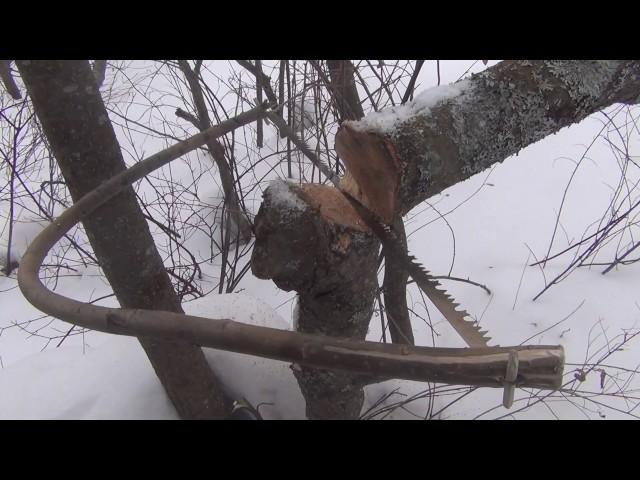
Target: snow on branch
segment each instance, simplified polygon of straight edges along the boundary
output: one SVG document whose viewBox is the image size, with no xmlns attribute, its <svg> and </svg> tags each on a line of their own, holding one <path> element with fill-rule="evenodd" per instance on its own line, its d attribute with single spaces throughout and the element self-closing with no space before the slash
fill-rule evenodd
<svg viewBox="0 0 640 480">
<path fill-rule="evenodd" d="M 518 153 L 521 149 L 614 103 L 636 104 L 640 99 L 640 61 L 533 61 L 520 60 L 502 62 L 466 80 L 425 91 L 409 104 L 369 115 L 359 122 L 344 122 L 336 137 L 336 150 L 355 179 L 352 193 L 383 218 L 389 219 L 396 213 L 405 213 L 424 200 L 510 156 Z M 376 172 L 388 172 L 382 176 Z"/>
</svg>

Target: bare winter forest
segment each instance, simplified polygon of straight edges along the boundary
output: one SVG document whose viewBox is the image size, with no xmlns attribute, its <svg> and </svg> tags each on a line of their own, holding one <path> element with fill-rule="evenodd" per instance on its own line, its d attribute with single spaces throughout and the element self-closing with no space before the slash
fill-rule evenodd
<svg viewBox="0 0 640 480">
<path fill-rule="evenodd" d="M 636 418 L 640 413 L 638 342 L 640 306 L 637 294 L 640 197 L 639 139 L 640 61 L 553 60 L 455 61 L 421 60 L 33 60 L 2 60 L 0 74 L 0 418 L 319 419 L 587 419 Z"/>
</svg>

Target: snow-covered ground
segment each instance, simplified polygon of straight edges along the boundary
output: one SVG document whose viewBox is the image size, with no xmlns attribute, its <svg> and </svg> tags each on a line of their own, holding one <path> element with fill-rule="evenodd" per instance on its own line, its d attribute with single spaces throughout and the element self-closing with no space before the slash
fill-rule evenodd
<svg viewBox="0 0 640 480">
<path fill-rule="evenodd" d="M 512 410 L 501 407 L 502 392 L 497 389 L 479 389 L 393 380 L 367 387 L 365 411 L 377 411 L 373 418 L 424 418 L 465 419 L 474 418 L 625 418 L 639 413 L 634 370 L 638 367 L 640 346 L 631 339 L 581 382 L 571 381 L 584 364 L 600 359 L 616 344 L 639 329 L 640 311 L 636 289 L 640 264 L 631 264 L 602 275 L 603 267 L 580 268 L 534 301 L 534 297 L 570 262 L 570 253 L 548 262 L 544 269 L 525 265 L 546 256 L 565 189 L 577 162 L 602 128 L 603 115 L 597 114 L 529 147 L 495 167 L 449 189 L 410 212 L 406 219 L 410 251 L 434 274 L 468 278 L 487 286 L 492 294 L 466 283 L 442 280 L 451 294 L 489 331 L 495 345 L 562 344 L 566 351 L 566 392 L 519 390 Z M 66 323 L 38 320 L 15 327 L 12 322 L 27 322 L 40 316 L 19 294 L 14 276 L 0 276 L 0 327 L 0 418 L 177 418 L 136 339 L 89 332 L 70 336 L 56 349 L 61 339 L 48 340 L 54 327 L 62 337 L 69 327 Z M 206 356 L 234 396 L 247 398 L 267 418 L 304 418 L 304 402 L 288 363 L 206 349 Z M 556 253 L 582 237 L 586 229 L 605 212 L 621 171 L 605 140 L 595 143 L 572 180 L 562 209 L 560 226 L 550 253 Z M 280 328 L 291 328 L 295 293 L 279 291 L 270 281 L 256 279 L 249 272 L 233 294 L 212 294 L 183 304 L 188 313 Z M 416 344 L 463 347 L 464 343 L 415 288 L 409 290 Z M 57 292 L 87 301 L 110 293 L 96 268 L 87 267 L 74 276 L 59 279 Z M 456 80 L 472 62 L 454 62 L 442 65 L 443 83 Z M 24 224 L 14 253 L 18 256 L 39 228 Z M 263 179 L 264 186 L 276 176 L 266 162 L 257 166 L 253 179 Z M 204 253 L 208 244 L 201 231 L 193 233 L 190 246 Z M 373 317 L 368 339 L 381 340 L 380 318 Z M 170 166 L 174 178 L 189 172 L 185 162 Z M 200 192 L 200 199 L 217 197 L 216 187 L 209 186 Z M 434 85 L 434 71 L 423 72 L 423 86 Z M 143 147 L 148 154 L 163 146 L 156 139 Z M 637 136 L 630 139 L 630 156 L 638 150 Z M 251 209 L 257 211 L 260 195 L 257 189 Z M 218 268 L 215 263 L 202 273 L 213 276 Z M 103 305 L 115 306 L 113 298 L 99 301 Z M 629 179 L 637 179 L 637 172 L 628 171 Z M 432 327 L 420 318 L 430 316 Z M 266 148 L 277 141 L 269 136 Z"/>
</svg>

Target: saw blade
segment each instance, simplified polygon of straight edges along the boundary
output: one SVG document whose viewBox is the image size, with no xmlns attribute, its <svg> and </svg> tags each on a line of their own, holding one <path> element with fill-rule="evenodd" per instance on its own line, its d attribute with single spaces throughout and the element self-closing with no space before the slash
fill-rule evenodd
<svg viewBox="0 0 640 480">
<path fill-rule="evenodd" d="M 412 260 L 408 265 L 409 272 L 420 288 L 423 290 L 430 300 L 467 344 L 473 348 L 477 348 L 488 347 L 488 341 L 492 338 L 485 335 L 488 333 L 482 330 L 478 323 L 469 318 L 469 314 L 464 309 L 456 310 L 459 305 L 446 291 L 442 285 L 417 263 Z"/>
<path fill-rule="evenodd" d="M 374 214 L 350 194 L 339 189 L 352 204 L 360 216 L 382 242 L 387 257 L 391 257 L 400 262 L 417 284 L 424 292 L 439 311 L 468 345 L 473 348 L 479 348 L 488 347 L 488 342 L 491 338 L 486 336 L 487 331 L 482 331 L 478 323 L 468 318 L 468 313 L 464 310 L 457 310 L 458 305 L 441 285 L 414 257 L 407 254 L 395 231 L 389 226 L 378 220 Z"/>
<path fill-rule="evenodd" d="M 421 265 L 408 255 L 404 246 L 395 232 L 357 199 L 340 185 L 339 177 L 332 172 L 308 147 L 296 134 L 289 129 L 280 116 L 268 112 L 267 114 L 281 130 L 285 132 L 305 154 L 327 177 L 336 188 L 353 206 L 358 214 L 362 219 L 380 239 L 385 250 L 385 255 L 397 258 L 412 277 L 433 303 L 470 347 L 486 347 L 490 338 L 485 336 L 486 331 L 481 331 L 479 326 L 474 321 L 465 319 L 469 314 L 463 310 L 455 310 L 459 305 L 448 295 L 444 289 L 439 289 L 440 283 L 429 274 Z"/>
</svg>

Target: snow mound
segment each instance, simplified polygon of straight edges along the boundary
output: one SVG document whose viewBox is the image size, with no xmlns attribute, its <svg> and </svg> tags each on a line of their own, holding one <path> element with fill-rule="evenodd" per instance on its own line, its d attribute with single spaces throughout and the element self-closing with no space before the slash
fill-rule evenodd
<svg viewBox="0 0 640 480">
<path fill-rule="evenodd" d="M 115 336 L 97 348 L 63 347 L 40 353 L 0 370 L 0 419 L 178 419 L 177 415 L 137 340 L 131 337 Z M 304 418 L 304 402 L 288 363 L 205 348 L 205 356 L 234 396 L 246 399 L 254 405 L 263 404 L 259 410 L 266 419 L 289 418 Z M 213 318 L 228 318 L 250 324 L 283 329 L 288 329 L 288 324 L 270 307 L 261 301 L 244 294 L 211 295 L 185 304 L 186 313 Z"/>
</svg>

